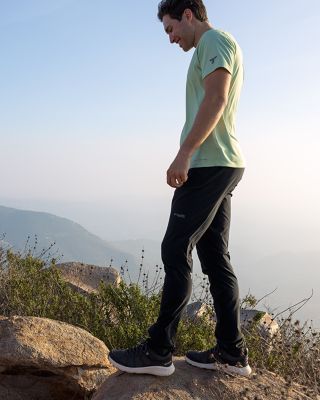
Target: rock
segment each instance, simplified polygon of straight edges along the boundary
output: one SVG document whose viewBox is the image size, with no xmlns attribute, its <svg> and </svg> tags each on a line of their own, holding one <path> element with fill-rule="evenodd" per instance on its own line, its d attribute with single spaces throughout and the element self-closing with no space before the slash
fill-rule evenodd
<svg viewBox="0 0 320 400">
<path fill-rule="evenodd" d="M 14 373 L 4 375 L 0 374 L 0 400 L 63 400 L 67 399 L 78 400 L 84 400 L 85 398 L 83 395 L 76 393 L 72 390 L 65 387 L 63 380 L 63 378 L 58 379 L 56 376 L 50 377 L 51 376 L 32 375 L 30 372 L 23 375 Z"/>
<path fill-rule="evenodd" d="M 70 325 L 66 323 L 45 318 L 15 316 L 10 318 L 0 317 L 0 399 L 12 400 L 16 398 L 20 400 L 47 400 L 82 399 L 94 392 L 109 374 L 115 371 L 108 361 L 108 350 L 104 343 L 83 329 Z"/>
<path fill-rule="evenodd" d="M 213 312 L 211 307 L 205 303 L 201 302 L 202 301 L 198 301 L 196 302 L 190 303 L 186 308 L 183 318 L 187 318 L 195 322 L 200 318 L 204 316 L 208 317 L 207 318 L 212 320 L 213 316 Z"/>
<path fill-rule="evenodd" d="M 101 281 L 107 284 L 113 284 L 117 285 L 121 282 L 121 278 L 119 273 L 115 269 L 111 267 L 102 267 L 94 265 L 85 264 L 78 262 L 69 262 L 65 263 L 57 264 L 56 267 L 60 270 L 65 281 L 67 281 L 71 286 L 75 288 L 79 291 L 84 294 L 89 293 L 96 292 L 98 288 Z"/>
<path fill-rule="evenodd" d="M 157 377 L 149 375 L 140 375 L 123 373 L 117 372 L 109 376 L 94 395 L 91 400 L 241 400 L 245 399 L 278 400 L 282 398 L 282 394 L 285 389 L 287 400 L 297 400 L 302 398 L 300 396 L 301 392 L 299 385 L 294 384 L 291 388 L 286 388 L 284 380 L 274 374 L 267 371 L 262 371 L 259 375 L 255 374 L 248 378 L 237 376 L 226 375 L 225 373 L 196 368 L 189 365 L 181 358 L 175 358 L 174 361 L 176 369 L 175 373 L 168 377 Z"/>
<path fill-rule="evenodd" d="M 252 310 L 240 309 L 240 320 L 241 326 L 245 328 L 249 328 L 254 323 L 255 323 L 259 333 L 266 339 L 271 339 L 277 334 L 279 334 L 279 326 L 277 322 L 273 320 L 269 314 L 263 311 L 256 310 Z M 188 318 L 196 322 L 202 316 L 206 315 L 209 321 L 211 320 L 216 321 L 215 313 L 212 310 L 210 306 L 202 302 L 198 301 L 188 305 L 184 314 L 184 318 Z"/>
<path fill-rule="evenodd" d="M 269 314 L 263 311 L 255 310 L 248 310 L 242 309 L 240 314 L 241 324 L 243 327 L 247 328 L 254 323 L 255 323 L 260 334 L 266 339 L 271 339 L 277 334 L 279 334 L 279 327 L 278 323 L 274 320 L 272 318 Z"/>
</svg>

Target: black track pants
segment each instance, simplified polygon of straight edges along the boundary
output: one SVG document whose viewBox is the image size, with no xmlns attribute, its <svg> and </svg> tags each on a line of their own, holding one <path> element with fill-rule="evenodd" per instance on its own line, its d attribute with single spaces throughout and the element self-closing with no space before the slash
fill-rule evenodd
<svg viewBox="0 0 320 400">
<path fill-rule="evenodd" d="M 204 168 L 193 168 L 189 170 L 187 182 L 181 187 L 175 190 L 172 202 L 172 206 L 167 230 L 161 246 L 162 260 L 164 265 L 165 275 L 160 312 L 156 323 L 149 328 L 151 344 L 156 350 L 174 349 L 174 340 L 181 315 L 190 298 L 192 289 L 192 259 L 191 252 L 195 245 L 200 260 L 203 273 L 207 275 L 210 283 L 210 291 L 213 297 L 217 322 L 215 332 L 218 344 L 236 355 L 244 343 L 240 328 L 240 314 L 238 282 L 230 262 L 228 246 L 231 210 L 231 194 L 241 179 L 244 172 L 244 168 L 214 167 Z"/>
</svg>

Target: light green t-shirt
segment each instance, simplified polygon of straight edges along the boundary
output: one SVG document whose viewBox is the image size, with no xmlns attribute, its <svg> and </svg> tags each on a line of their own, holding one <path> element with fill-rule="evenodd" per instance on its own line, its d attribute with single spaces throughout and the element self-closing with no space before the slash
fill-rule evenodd
<svg viewBox="0 0 320 400">
<path fill-rule="evenodd" d="M 195 152 L 191 160 L 190 168 L 217 166 L 222 166 L 242 168 L 246 165 L 239 144 L 235 135 L 235 119 L 238 102 L 243 81 L 243 74 L 242 53 L 240 48 L 236 41 L 230 34 L 214 29 L 210 29 L 202 35 L 194 52 L 189 68 L 187 77 L 186 98 L 186 121 L 181 136 L 180 144 L 182 144 L 192 127 L 200 105 L 204 97 L 204 90 L 203 79 L 209 74 L 218 68 L 224 68 L 232 75 L 229 92 L 228 103 L 218 123 L 213 131 Z"/>
</svg>

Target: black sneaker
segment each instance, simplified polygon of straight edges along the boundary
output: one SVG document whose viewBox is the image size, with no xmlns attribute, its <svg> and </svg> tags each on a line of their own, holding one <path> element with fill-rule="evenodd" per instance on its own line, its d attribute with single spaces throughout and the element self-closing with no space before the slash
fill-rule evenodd
<svg viewBox="0 0 320 400">
<path fill-rule="evenodd" d="M 170 351 L 168 355 L 162 356 L 154 352 L 150 347 L 147 340 L 131 348 L 122 350 L 114 350 L 109 353 L 109 360 L 115 367 L 124 372 L 142 374 L 148 374 L 160 376 L 169 376 L 176 370 L 172 362 L 172 354 Z"/>
<path fill-rule="evenodd" d="M 249 365 L 248 360 L 248 351 L 247 347 L 239 357 L 235 357 L 227 353 L 222 349 L 218 346 L 213 348 L 203 352 L 191 351 L 187 352 L 185 358 L 186 362 L 196 367 L 214 370 L 218 370 L 226 372 L 243 376 L 249 376 L 252 371 Z"/>
</svg>

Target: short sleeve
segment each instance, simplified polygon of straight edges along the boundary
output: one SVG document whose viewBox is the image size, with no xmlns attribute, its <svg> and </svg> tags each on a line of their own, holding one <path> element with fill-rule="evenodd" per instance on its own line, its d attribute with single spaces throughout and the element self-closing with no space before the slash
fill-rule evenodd
<svg viewBox="0 0 320 400">
<path fill-rule="evenodd" d="M 232 40 L 220 34 L 211 34 L 211 32 L 201 39 L 197 49 L 198 59 L 200 64 L 201 70 L 202 80 L 209 74 L 219 68 L 225 68 L 232 75 L 235 56 L 235 45 Z"/>
</svg>

